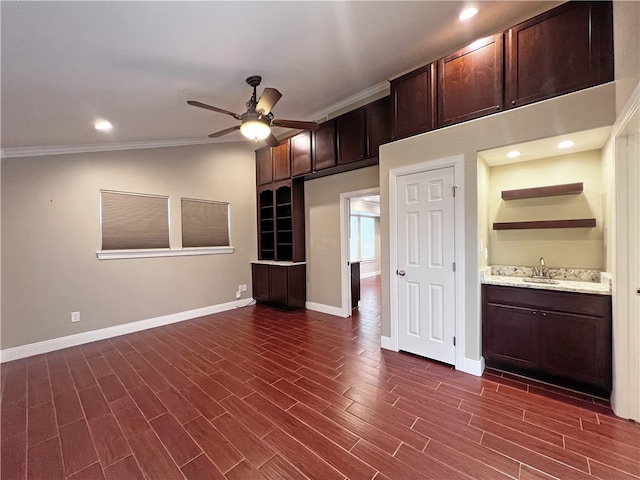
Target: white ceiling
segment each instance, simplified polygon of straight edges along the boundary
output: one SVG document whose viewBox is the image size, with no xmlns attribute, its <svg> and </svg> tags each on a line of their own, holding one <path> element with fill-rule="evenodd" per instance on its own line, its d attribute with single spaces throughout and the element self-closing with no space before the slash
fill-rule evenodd
<svg viewBox="0 0 640 480">
<path fill-rule="evenodd" d="M 244 78 L 254 74 L 263 76 L 262 86 L 278 88 L 284 96 L 273 110 L 277 119 L 319 120 L 339 107 L 388 88 L 388 80 L 488 34 L 499 31 L 560 3 L 532 1 L 476 2 L 481 12 L 466 24 L 456 20 L 459 13 L 469 2 L 454 1 L 270 2 L 185 2 L 114 2 L 72 1 L 25 2 L 1 1 L 1 143 L 4 154 L 26 151 L 33 147 L 132 145 L 209 142 L 208 134 L 237 124 L 232 117 L 188 106 L 185 101 L 193 99 L 242 114 L 251 91 Z M 100 117 L 110 120 L 116 128 L 109 134 L 97 132 L 91 124 Z M 241 140 L 238 132 L 215 141 Z"/>
<path fill-rule="evenodd" d="M 480 152 L 477 155 L 490 167 L 533 160 L 594 150 L 600 150 L 610 138 L 611 128 L 608 126 L 599 128 L 572 133 L 559 136 L 546 138 L 524 143 L 505 146 Z M 559 148 L 558 144 L 563 141 L 572 141 L 574 145 L 567 148 Z M 512 151 L 517 151 L 521 153 L 517 158 L 510 158 L 506 155 Z"/>
</svg>

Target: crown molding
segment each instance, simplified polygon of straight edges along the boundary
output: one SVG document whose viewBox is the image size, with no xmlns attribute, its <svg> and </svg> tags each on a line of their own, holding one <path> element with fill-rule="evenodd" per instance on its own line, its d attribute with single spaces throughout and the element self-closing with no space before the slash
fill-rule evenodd
<svg viewBox="0 0 640 480">
<path fill-rule="evenodd" d="M 390 93 L 390 83 L 386 80 L 337 102 L 309 116 L 310 118 L 314 118 L 318 121 L 324 121 L 329 119 L 332 113 L 333 113 L 346 108 L 368 98 L 380 93 Z"/>
<path fill-rule="evenodd" d="M 226 143 L 219 140 L 213 140 L 209 138 L 195 138 L 193 139 L 182 139 L 151 141 L 144 141 L 98 144 L 68 145 L 54 146 L 27 147 L 5 148 L 1 149 L 1 157 L 6 158 L 27 157 L 68 154 L 100 152 L 140 149 L 158 148 L 197 145 L 215 143 Z"/>
</svg>

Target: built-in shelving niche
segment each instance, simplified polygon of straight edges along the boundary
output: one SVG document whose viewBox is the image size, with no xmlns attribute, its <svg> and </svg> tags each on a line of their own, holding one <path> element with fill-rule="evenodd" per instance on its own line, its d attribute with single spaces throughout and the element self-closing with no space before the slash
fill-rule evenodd
<svg viewBox="0 0 640 480">
<path fill-rule="evenodd" d="M 564 184 L 502 191 L 501 195 L 502 199 L 506 201 L 566 195 L 579 194 L 583 192 L 583 182 L 578 183 Z M 493 222 L 493 230 L 536 229 L 561 228 L 592 228 L 596 226 L 596 218 L 585 218 L 582 219 L 546 220 L 530 221 L 508 222 Z"/>
</svg>

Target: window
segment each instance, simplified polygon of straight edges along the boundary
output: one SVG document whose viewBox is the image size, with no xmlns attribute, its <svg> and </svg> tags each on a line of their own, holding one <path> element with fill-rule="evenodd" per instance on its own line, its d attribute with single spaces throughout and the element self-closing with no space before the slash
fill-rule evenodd
<svg viewBox="0 0 640 480">
<path fill-rule="evenodd" d="M 351 215 L 350 242 L 350 261 L 355 261 L 366 260 L 375 258 L 375 225 L 373 217 L 356 215 Z"/>
<path fill-rule="evenodd" d="M 182 248 L 199 247 L 226 247 L 230 245 L 229 230 L 229 203 L 182 198 L 181 204 L 182 218 Z"/>
<path fill-rule="evenodd" d="M 109 191 L 101 190 L 101 228 L 102 250 L 128 250 L 169 248 L 169 197 L 165 196 Z"/>
</svg>

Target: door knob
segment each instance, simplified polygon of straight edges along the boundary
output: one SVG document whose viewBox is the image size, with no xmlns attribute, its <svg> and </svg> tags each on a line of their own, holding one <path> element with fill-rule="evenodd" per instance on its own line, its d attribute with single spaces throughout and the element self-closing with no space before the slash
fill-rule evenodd
<svg viewBox="0 0 640 480">
<path fill-rule="evenodd" d="M 397 275 L 401 276 L 405 276 L 406 272 L 403 270 L 397 270 Z"/>
</svg>

